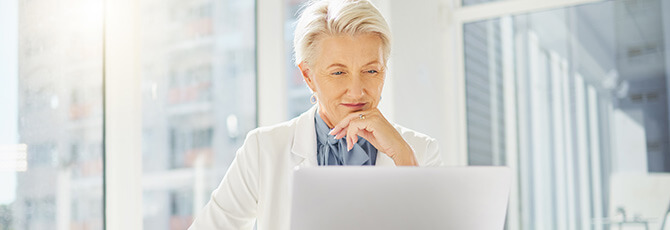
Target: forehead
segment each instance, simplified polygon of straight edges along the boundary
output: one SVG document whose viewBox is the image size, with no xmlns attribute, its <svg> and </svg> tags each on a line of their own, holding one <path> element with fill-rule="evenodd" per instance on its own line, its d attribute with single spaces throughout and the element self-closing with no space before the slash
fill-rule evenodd
<svg viewBox="0 0 670 230">
<path fill-rule="evenodd" d="M 353 67 L 366 64 L 372 61 L 377 61 L 382 62 L 383 51 L 381 38 L 376 34 L 370 33 L 366 33 L 352 36 L 350 35 L 324 35 L 320 40 L 317 46 L 315 57 L 318 66 L 327 66 L 334 63 L 343 64 L 347 66 Z"/>
</svg>

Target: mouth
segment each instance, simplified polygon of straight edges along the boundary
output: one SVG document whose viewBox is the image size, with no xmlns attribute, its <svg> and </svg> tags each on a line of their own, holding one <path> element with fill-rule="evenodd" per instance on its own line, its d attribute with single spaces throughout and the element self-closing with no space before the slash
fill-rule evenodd
<svg viewBox="0 0 670 230">
<path fill-rule="evenodd" d="M 341 103 L 341 105 L 346 107 L 352 110 L 361 110 L 368 104 L 366 103 Z"/>
</svg>

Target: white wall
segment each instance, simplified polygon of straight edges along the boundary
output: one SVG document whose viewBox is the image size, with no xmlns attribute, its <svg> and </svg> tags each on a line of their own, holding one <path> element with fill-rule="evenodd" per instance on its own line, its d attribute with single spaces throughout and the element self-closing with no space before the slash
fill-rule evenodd
<svg viewBox="0 0 670 230">
<path fill-rule="evenodd" d="M 285 2 L 279 0 L 257 1 L 256 29 L 257 43 L 257 68 L 258 126 L 267 126 L 275 124 L 291 119 L 286 117 L 287 111 L 287 90 L 285 65 L 284 34 L 284 17 L 283 10 L 278 10 L 284 8 Z"/>
<path fill-rule="evenodd" d="M 612 162 L 612 172 L 628 172 L 647 173 L 647 158 L 646 139 L 644 123 L 645 116 L 642 109 L 638 109 L 618 110 L 614 110 L 612 126 L 613 130 L 612 136 L 613 140 L 613 148 L 614 150 Z"/>
<path fill-rule="evenodd" d="M 390 16 L 389 20 L 391 25 L 393 43 L 392 48 L 390 73 L 387 77 L 387 86 L 392 96 L 383 100 L 392 100 L 392 119 L 399 124 L 406 127 L 428 135 L 438 140 L 443 159 L 450 159 L 449 155 L 456 154 L 450 144 L 456 140 L 448 140 L 448 133 L 457 128 L 449 126 L 449 118 L 455 116 L 457 111 L 445 107 L 452 92 L 449 80 L 452 73 L 447 73 L 447 54 L 443 52 L 448 41 L 443 32 L 447 22 L 439 0 L 424 0 L 418 4 L 414 1 L 394 1 L 386 0 L 389 2 Z"/>
</svg>

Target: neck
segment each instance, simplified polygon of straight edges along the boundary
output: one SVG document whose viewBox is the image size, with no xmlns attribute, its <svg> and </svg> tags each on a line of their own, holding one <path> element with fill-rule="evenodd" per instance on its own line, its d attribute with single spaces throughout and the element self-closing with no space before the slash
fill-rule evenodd
<svg viewBox="0 0 670 230">
<path fill-rule="evenodd" d="M 327 125 L 329 129 L 331 129 L 335 126 L 331 122 L 327 115 L 322 111 L 324 110 L 318 109 L 317 113 L 321 118 Z"/>
</svg>

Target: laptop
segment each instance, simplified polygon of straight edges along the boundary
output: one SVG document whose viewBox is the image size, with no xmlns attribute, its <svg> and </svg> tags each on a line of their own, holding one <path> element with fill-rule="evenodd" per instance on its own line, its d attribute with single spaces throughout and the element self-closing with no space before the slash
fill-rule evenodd
<svg viewBox="0 0 670 230">
<path fill-rule="evenodd" d="M 484 167 L 480 166 L 427 168 L 413 167 L 336 167 L 314 167 L 297 169 L 294 173 L 292 193 L 291 222 L 291 230 L 355 230 L 359 229 L 372 230 L 378 229 L 391 230 L 424 229 L 493 230 L 504 228 L 512 175 L 511 170 L 505 167 Z"/>
</svg>

